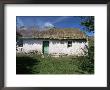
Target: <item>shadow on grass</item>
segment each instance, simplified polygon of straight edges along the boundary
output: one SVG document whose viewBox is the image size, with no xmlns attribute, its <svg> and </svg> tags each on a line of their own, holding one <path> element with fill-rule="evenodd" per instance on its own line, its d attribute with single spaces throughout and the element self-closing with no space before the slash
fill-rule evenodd
<svg viewBox="0 0 110 90">
<path fill-rule="evenodd" d="M 32 68 L 34 65 L 38 65 L 39 61 L 36 59 L 30 57 L 24 56 L 22 57 L 16 57 L 16 74 L 34 74 L 32 72 Z"/>
</svg>

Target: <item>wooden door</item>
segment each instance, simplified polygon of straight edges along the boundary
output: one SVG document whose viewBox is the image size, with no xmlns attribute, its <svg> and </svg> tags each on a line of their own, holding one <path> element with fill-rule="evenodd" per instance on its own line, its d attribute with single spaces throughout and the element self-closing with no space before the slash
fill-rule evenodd
<svg viewBox="0 0 110 90">
<path fill-rule="evenodd" d="M 43 54 L 48 54 L 49 52 L 49 41 L 43 41 Z"/>
</svg>

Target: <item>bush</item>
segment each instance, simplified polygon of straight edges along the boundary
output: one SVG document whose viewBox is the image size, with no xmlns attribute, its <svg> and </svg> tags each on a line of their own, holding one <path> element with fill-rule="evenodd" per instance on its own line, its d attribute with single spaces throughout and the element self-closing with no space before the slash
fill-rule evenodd
<svg viewBox="0 0 110 90">
<path fill-rule="evenodd" d="M 80 68 L 83 70 L 88 72 L 89 73 L 94 73 L 94 46 L 90 46 L 92 47 L 89 47 L 88 52 L 88 56 L 87 56 L 83 59 L 81 65 L 80 63 Z"/>
</svg>

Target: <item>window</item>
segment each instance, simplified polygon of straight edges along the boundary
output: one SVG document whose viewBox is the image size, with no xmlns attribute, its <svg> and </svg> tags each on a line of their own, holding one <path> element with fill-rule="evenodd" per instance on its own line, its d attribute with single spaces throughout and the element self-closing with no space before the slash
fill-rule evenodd
<svg viewBox="0 0 110 90">
<path fill-rule="evenodd" d="M 68 41 L 68 47 L 72 47 L 72 41 Z"/>
<path fill-rule="evenodd" d="M 64 41 L 60 41 L 61 44 L 64 44 Z"/>
<path fill-rule="evenodd" d="M 16 43 L 18 47 L 23 47 L 23 41 L 24 40 L 20 39 L 16 41 L 18 42 Z"/>
</svg>

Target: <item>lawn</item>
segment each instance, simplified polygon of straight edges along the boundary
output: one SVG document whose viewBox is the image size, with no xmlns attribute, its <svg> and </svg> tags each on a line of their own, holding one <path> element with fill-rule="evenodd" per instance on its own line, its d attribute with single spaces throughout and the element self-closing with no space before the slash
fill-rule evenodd
<svg viewBox="0 0 110 90">
<path fill-rule="evenodd" d="M 94 73 L 93 66 L 93 64 L 91 69 L 91 62 L 87 60 L 88 58 L 83 56 L 81 57 L 65 56 L 67 57 L 52 57 L 47 55 L 43 57 L 41 55 L 31 54 L 17 54 L 16 59 L 16 74 L 92 74 Z"/>
</svg>

